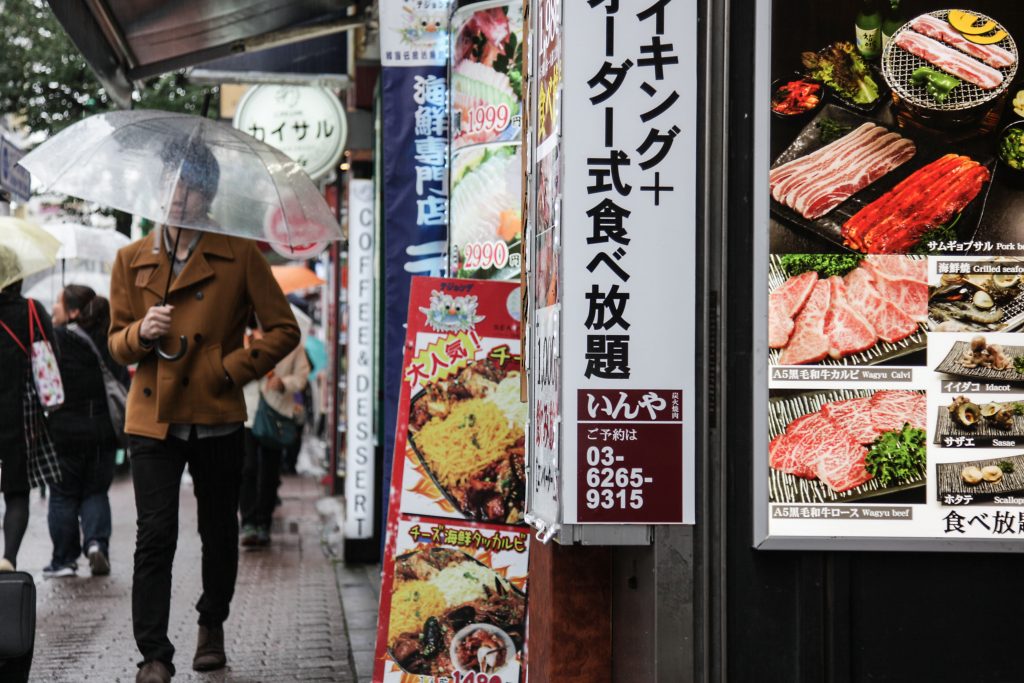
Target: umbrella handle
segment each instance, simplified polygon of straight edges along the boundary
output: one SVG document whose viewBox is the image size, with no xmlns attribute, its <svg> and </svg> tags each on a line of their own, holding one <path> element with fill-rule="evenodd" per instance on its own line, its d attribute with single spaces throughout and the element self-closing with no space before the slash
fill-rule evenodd
<svg viewBox="0 0 1024 683">
<path fill-rule="evenodd" d="M 183 336 L 179 336 L 180 346 L 179 350 L 173 354 L 167 352 L 162 349 L 158 341 L 158 345 L 156 351 L 159 357 L 167 361 L 176 361 L 183 357 L 187 351 L 188 345 L 188 341 L 186 337 L 182 335 Z"/>
</svg>

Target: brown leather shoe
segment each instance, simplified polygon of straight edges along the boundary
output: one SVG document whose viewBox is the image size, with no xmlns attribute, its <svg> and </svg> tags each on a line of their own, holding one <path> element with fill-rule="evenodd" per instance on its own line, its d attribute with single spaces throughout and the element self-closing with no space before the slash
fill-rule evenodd
<svg viewBox="0 0 1024 683">
<path fill-rule="evenodd" d="M 193 661 L 193 669 L 197 671 L 210 671 L 222 668 L 226 665 L 226 657 L 224 649 L 224 635 L 222 626 L 209 626 L 199 625 L 197 648 Z"/>
<path fill-rule="evenodd" d="M 139 670 L 136 677 L 136 683 L 170 683 L 171 679 L 171 673 L 167 666 L 162 662 L 157 660 L 153 660 L 145 663 Z"/>
</svg>

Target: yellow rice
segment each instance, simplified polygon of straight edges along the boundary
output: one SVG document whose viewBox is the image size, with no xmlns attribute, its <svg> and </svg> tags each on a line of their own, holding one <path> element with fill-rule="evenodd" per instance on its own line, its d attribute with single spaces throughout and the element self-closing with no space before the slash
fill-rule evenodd
<svg viewBox="0 0 1024 683">
<path fill-rule="evenodd" d="M 511 425 L 504 412 L 492 402 L 486 399 L 470 399 L 457 404 L 445 418 L 432 418 L 415 436 L 416 444 L 441 484 L 450 489 L 455 488 L 491 464 L 506 457 L 507 448 L 512 445 L 522 430 Z"/>
<path fill-rule="evenodd" d="M 389 625 L 389 642 L 393 643 L 400 634 L 408 632 L 421 633 L 425 620 L 432 616 L 437 617 L 441 615 L 446 607 L 445 597 L 441 590 L 426 581 L 414 580 L 398 583 L 393 591 Z"/>
</svg>

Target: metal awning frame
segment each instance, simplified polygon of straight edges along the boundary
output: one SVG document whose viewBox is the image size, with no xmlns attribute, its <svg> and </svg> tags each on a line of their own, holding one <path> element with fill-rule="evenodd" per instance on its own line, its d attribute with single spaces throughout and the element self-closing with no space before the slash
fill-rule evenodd
<svg viewBox="0 0 1024 683">
<path fill-rule="evenodd" d="M 195 66 L 212 60 L 248 52 L 254 52 L 351 30 L 364 26 L 369 17 L 364 10 L 355 15 L 325 22 L 290 27 L 234 41 L 230 43 L 177 56 L 149 64 L 139 65 L 119 26 L 103 0 L 86 0 L 82 2 L 68 2 L 64 0 L 48 0 L 56 17 L 64 27 L 79 27 L 67 32 L 110 97 L 119 107 L 131 109 L 134 89 L 142 86 L 144 80 L 163 74 Z M 333 78 L 330 87 L 347 87 L 347 83 L 339 83 Z"/>
</svg>

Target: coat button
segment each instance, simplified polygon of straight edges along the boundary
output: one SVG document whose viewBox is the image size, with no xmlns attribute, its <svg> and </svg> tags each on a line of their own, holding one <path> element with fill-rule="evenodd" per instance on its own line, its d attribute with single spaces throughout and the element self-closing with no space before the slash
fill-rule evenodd
<svg viewBox="0 0 1024 683">
<path fill-rule="evenodd" d="M 250 353 L 251 357 L 254 358 L 258 358 L 260 353 L 258 349 L 252 349 Z"/>
<path fill-rule="evenodd" d="M 143 389 L 143 394 L 145 397 L 149 397 L 153 394 L 150 388 L 147 387 Z"/>
<path fill-rule="evenodd" d="M 195 294 L 195 298 L 198 300 L 202 300 L 204 296 L 203 292 L 198 290 Z"/>
<path fill-rule="evenodd" d="M 203 338 L 202 334 L 198 333 L 197 332 L 194 336 L 194 340 L 197 344 L 202 342 Z"/>
<path fill-rule="evenodd" d="M 182 385 L 187 387 L 189 384 L 189 379 L 187 376 L 182 378 Z"/>
</svg>

